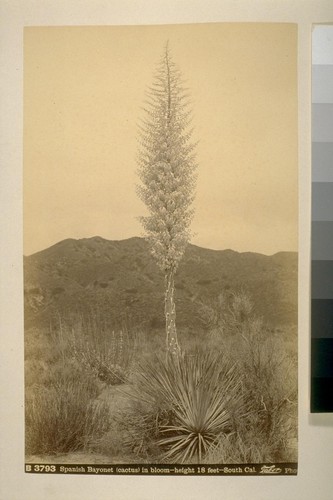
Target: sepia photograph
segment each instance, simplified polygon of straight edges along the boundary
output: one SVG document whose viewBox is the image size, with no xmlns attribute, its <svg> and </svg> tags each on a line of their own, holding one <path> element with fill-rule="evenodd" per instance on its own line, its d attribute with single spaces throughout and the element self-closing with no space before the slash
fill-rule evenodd
<svg viewBox="0 0 333 500">
<path fill-rule="evenodd" d="M 33 26 L 24 28 L 24 116 L 23 139 L 25 467 L 27 473 L 182 475 L 297 475 L 298 451 L 298 145 L 297 24 L 280 23 L 206 23 L 201 24 L 110 26 Z"/>
</svg>

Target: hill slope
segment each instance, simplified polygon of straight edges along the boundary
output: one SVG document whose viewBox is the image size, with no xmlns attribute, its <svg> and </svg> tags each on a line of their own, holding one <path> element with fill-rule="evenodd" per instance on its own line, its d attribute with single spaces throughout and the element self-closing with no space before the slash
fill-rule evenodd
<svg viewBox="0 0 333 500">
<path fill-rule="evenodd" d="M 120 241 L 111 241 L 98 237 L 77 240 L 73 239 L 64 240 L 49 248 L 24 258 L 25 294 L 25 327 L 47 325 L 58 315 L 65 316 L 90 309 L 96 310 L 114 324 L 125 322 L 145 325 L 148 329 L 162 327 L 164 323 L 163 306 L 163 278 L 147 249 L 146 241 L 138 237 Z M 253 253 L 240 253 L 230 250 L 216 251 L 189 245 L 177 272 L 176 281 L 177 326 L 193 329 L 205 328 L 200 312 L 202 303 L 209 303 L 224 290 L 237 290 L 242 288 L 248 291 L 255 305 L 256 313 L 263 316 L 272 326 L 297 323 L 297 253 L 283 252 L 270 256 Z"/>
</svg>

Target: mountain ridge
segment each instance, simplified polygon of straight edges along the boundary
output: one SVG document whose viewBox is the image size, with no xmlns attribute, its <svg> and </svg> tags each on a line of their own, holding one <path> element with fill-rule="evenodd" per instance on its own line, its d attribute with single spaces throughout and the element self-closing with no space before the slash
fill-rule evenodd
<svg viewBox="0 0 333 500">
<path fill-rule="evenodd" d="M 138 240 L 145 241 L 145 238 L 138 236 L 133 236 L 128 238 L 117 240 L 112 240 L 96 235 L 96 236 L 80 238 L 66 238 L 55 243 L 49 246 L 37 251 L 27 255 L 23 255 L 24 258 L 28 258 L 46 251 L 59 246 L 67 242 L 73 242 L 100 241 L 117 243 L 122 242 L 126 242 L 134 240 Z M 238 254 L 255 254 L 264 256 L 269 257 L 273 257 L 282 254 L 287 254 L 296 255 L 299 253 L 295 251 L 285 250 L 280 250 L 272 254 L 265 254 L 260 252 L 250 251 L 245 251 L 241 252 L 230 248 L 220 249 L 214 249 L 197 245 L 189 242 L 189 246 L 193 247 L 207 251 L 216 252 L 230 252 Z"/>
<path fill-rule="evenodd" d="M 162 328 L 164 324 L 164 278 L 150 254 L 145 239 L 136 236 L 123 240 L 109 240 L 97 236 L 89 238 L 66 239 L 24 258 L 25 296 L 25 327 L 47 325 L 57 316 L 68 316 L 78 311 L 96 308 L 112 322 L 130 321 L 148 328 Z M 200 312 L 203 304 L 213 302 L 219 294 L 243 289 L 247 291 L 254 303 L 256 312 L 272 325 L 297 324 L 297 252 L 278 252 L 272 256 L 251 252 L 238 252 L 230 249 L 222 250 L 207 249 L 189 244 L 181 261 L 175 278 L 177 317 L 178 326 L 185 328 L 205 328 Z"/>
</svg>

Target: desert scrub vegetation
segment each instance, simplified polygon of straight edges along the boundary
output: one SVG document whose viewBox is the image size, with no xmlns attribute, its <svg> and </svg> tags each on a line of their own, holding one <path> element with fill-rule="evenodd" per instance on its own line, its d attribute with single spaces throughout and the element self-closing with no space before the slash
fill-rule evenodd
<svg viewBox="0 0 333 500">
<path fill-rule="evenodd" d="M 135 382 L 135 388 L 133 393 L 134 405 L 128 413 L 127 420 L 122 419 L 123 426 L 127 424 L 128 439 L 126 443 L 140 454 L 144 451 L 143 446 L 149 444 L 162 462 L 199 463 L 212 447 L 216 445 L 220 436 L 234 431 L 236 421 L 241 418 L 244 410 L 243 399 L 243 382 L 236 368 L 223 352 L 198 351 L 190 356 L 184 353 L 179 356 L 156 357 L 147 361 L 139 367 Z"/>
<path fill-rule="evenodd" d="M 220 442 L 208 455 L 208 461 L 215 460 L 220 456 L 221 462 L 257 462 L 292 461 L 297 459 L 295 445 L 297 438 L 297 364 L 295 355 L 296 337 L 290 331 L 284 335 L 280 332 L 269 332 L 261 317 L 256 316 L 253 304 L 247 292 L 242 291 L 218 297 L 219 308 L 209 312 L 214 324 L 211 330 L 211 339 L 212 345 L 220 344 L 222 349 L 227 351 L 231 359 L 236 363 L 239 373 L 243 375 L 243 385 L 246 396 L 248 410 L 243 418 L 238 420 L 235 432 L 228 436 L 221 436 Z"/>
<path fill-rule="evenodd" d="M 297 423 L 297 367 L 295 355 L 296 336 L 290 331 L 276 330 L 270 328 L 256 315 L 254 306 L 248 294 L 243 291 L 233 292 L 229 290 L 206 309 L 206 318 L 211 322 L 205 348 L 192 345 L 193 341 L 184 337 L 180 356 L 151 356 L 142 360 L 137 366 L 129 401 L 126 411 L 118 416 L 127 450 L 136 455 L 138 460 L 183 463 L 250 463 L 296 461 Z"/>
<path fill-rule="evenodd" d="M 150 334 L 137 329 L 111 326 L 98 314 L 63 319 L 50 331 L 33 331 L 26 338 L 26 454 L 64 453 L 77 450 L 84 450 L 109 456 L 111 464 L 116 459 L 118 463 L 248 463 L 296 461 L 297 423 L 297 378 L 296 335 L 289 327 L 271 328 L 257 315 L 250 297 L 243 291 L 233 292 L 229 289 L 201 310 L 207 326 L 204 332 L 180 331 L 181 351 L 177 356 L 163 353 L 164 340 L 162 331 Z"/>
<path fill-rule="evenodd" d="M 66 324 L 63 320 L 55 327 L 41 331 L 36 329 L 26 332 L 25 341 L 25 429 L 26 455 L 67 453 L 82 450 L 87 451 L 107 433 L 111 427 L 110 407 L 111 403 L 102 399 L 101 395 L 104 389 L 104 385 L 99 378 L 83 367 L 82 363 L 73 356 L 71 339 L 67 334 Z"/>
<path fill-rule="evenodd" d="M 134 328 L 129 330 L 126 325 L 116 327 L 103 319 L 98 311 L 90 311 L 85 315 L 74 315 L 66 320 L 59 320 L 54 333 L 56 340 L 61 343 L 65 342 L 68 354 L 82 369 L 92 376 L 107 384 L 112 385 L 122 384 L 127 381 L 131 373 L 132 367 L 138 351 L 138 333 Z"/>
<path fill-rule="evenodd" d="M 106 403 L 98 399 L 100 388 L 94 380 L 83 375 L 81 371 L 73 369 L 71 373 L 56 374 L 47 385 L 35 385 L 26 392 L 25 408 L 26 420 L 26 454 L 40 454 L 61 453 L 88 449 L 90 443 L 106 433 L 110 425 L 109 408 Z"/>
<path fill-rule="evenodd" d="M 106 335 L 104 331 L 99 339 L 86 333 L 83 334 L 81 329 L 77 331 L 73 330 L 70 339 L 71 354 L 80 365 L 84 369 L 102 381 L 110 385 L 115 385 L 125 383 L 130 374 L 135 351 L 135 347 L 126 331 L 121 330 L 116 332 L 113 330 Z"/>
</svg>

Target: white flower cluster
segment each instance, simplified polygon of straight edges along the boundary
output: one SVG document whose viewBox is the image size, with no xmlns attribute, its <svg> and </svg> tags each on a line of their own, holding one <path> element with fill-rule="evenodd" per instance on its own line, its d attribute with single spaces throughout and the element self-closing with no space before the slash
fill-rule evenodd
<svg viewBox="0 0 333 500">
<path fill-rule="evenodd" d="M 165 272 L 176 269 L 190 238 L 190 225 L 193 215 L 192 204 L 194 195 L 196 162 L 193 153 L 195 145 L 191 143 L 190 116 L 187 93 L 182 85 L 180 73 L 172 61 L 167 47 L 154 79 L 153 85 L 149 88 L 147 103 L 145 110 L 146 117 L 141 126 L 141 146 L 139 156 L 139 174 L 142 184 L 138 188 L 138 194 L 149 210 L 149 216 L 140 218 L 151 246 L 151 251 L 161 269 Z"/>
</svg>

